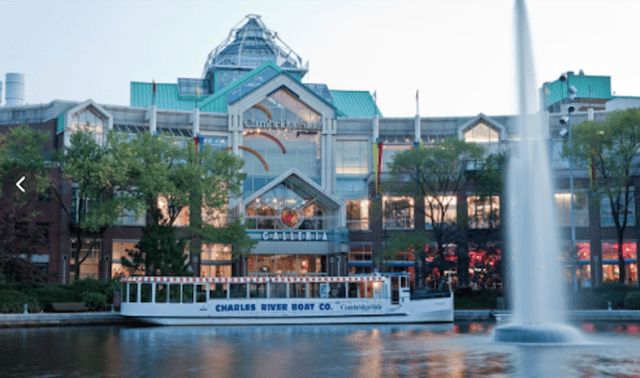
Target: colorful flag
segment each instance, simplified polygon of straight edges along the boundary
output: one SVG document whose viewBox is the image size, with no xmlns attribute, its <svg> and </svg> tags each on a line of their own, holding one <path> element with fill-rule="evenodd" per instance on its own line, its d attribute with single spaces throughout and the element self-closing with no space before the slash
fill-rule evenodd
<svg viewBox="0 0 640 378">
<path fill-rule="evenodd" d="M 199 97 L 200 95 L 200 93 L 198 85 L 196 83 L 195 89 L 196 97 Z"/>
<path fill-rule="evenodd" d="M 382 141 L 379 141 L 378 146 L 378 169 L 377 183 L 376 190 L 377 194 L 379 192 L 382 163 L 383 143 Z"/>
<path fill-rule="evenodd" d="M 377 183 L 378 182 L 379 172 L 378 165 L 375 160 L 377 158 L 378 154 L 378 145 L 375 140 L 372 144 L 373 157 L 374 161 L 374 180 L 376 191 L 376 196 L 379 196 Z"/>
<path fill-rule="evenodd" d="M 155 80 L 153 80 L 152 91 L 153 89 L 152 96 L 152 105 L 155 105 L 155 101 L 157 88 L 156 85 Z"/>
</svg>

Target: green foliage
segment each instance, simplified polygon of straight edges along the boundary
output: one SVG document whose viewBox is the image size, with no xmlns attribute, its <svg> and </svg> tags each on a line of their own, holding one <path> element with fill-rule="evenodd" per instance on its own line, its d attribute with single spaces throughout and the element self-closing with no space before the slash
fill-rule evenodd
<svg viewBox="0 0 640 378">
<path fill-rule="evenodd" d="M 504 293 L 499 290 L 486 290 L 474 291 L 467 287 L 467 288 L 454 289 L 454 305 L 456 310 L 471 309 L 497 309 L 498 298 L 504 298 Z"/>
<path fill-rule="evenodd" d="M 22 313 L 24 309 L 24 304 L 28 304 L 28 312 L 40 312 L 41 308 L 40 305 L 36 299 L 21 292 L 13 290 L 0 290 L 0 313 Z"/>
<path fill-rule="evenodd" d="M 630 310 L 640 310 L 640 291 L 635 291 L 631 292 L 628 292 L 625 297 L 624 302 L 624 308 Z"/>
<path fill-rule="evenodd" d="M 43 148 L 48 138 L 47 133 L 34 130 L 25 124 L 11 129 L 7 135 L 0 135 L 0 175 L 3 179 L 0 183 L 8 184 L 10 189 L 14 189 L 15 182 L 22 176 L 26 176 L 25 186 L 26 192 L 22 193 L 14 190 L 7 191 L 6 195 L 11 193 L 9 200 L 18 205 L 22 205 L 32 199 L 34 195 L 42 194 L 51 187 L 51 182 L 45 154 Z M 0 193 L 0 198 L 3 197 L 3 189 Z"/>
<path fill-rule="evenodd" d="M 42 270 L 26 259 L 16 256 L 0 256 L 0 272 L 4 279 L 9 282 L 18 282 L 41 283 L 45 282 L 46 278 Z M 13 254 L 17 253 L 20 249 L 13 249 Z"/>
<path fill-rule="evenodd" d="M 107 299 L 106 295 L 100 293 L 94 292 L 83 292 L 80 297 L 83 303 L 88 307 L 90 311 L 95 311 L 106 310 L 108 307 Z"/>
<path fill-rule="evenodd" d="M 634 289 L 626 285 L 618 283 L 607 283 L 595 288 L 591 288 L 579 290 L 577 293 L 570 292 L 570 307 L 577 309 L 608 309 L 608 302 L 611 302 L 612 309 L 626 309 L 626 299 L 630 294 L 637 293 Z"/>
<path fill-rule="evenodd" d="M 138 250 L 129 252 L 130 260 L 125 264 L 132 269 L 144 269 L 147 274 L 155 274 L 159 269 L 162 274 L 185 275 L 188 267 L 184 260 L 184 247 L 189 245 L 192 253 L 198 253 L 201 242 L 231 244 L 233 257 L 245 256 L 255 244 L 246 233 L 246 228 L 239 219 L 233 219 L 225 208 L 230 195 L 239 196 L 241 192 L 241 182 L 247 176 L 240 172 L 244 161 L 228 151 L 216 151 L 209 145 L 199 146 L 197 152 L 193 141 L 189 141 L 182 147 L 176 141 L 163 135 L 155 136 L 142 132 L 136 138 L 124 143 L 122 148 L 131 152 L 130 160 L 131 194 L 135 199 L 138 209 L 145 208 L 148 223 L 143 232 L 143 238 L 137 246 Z M 189 225 L 181 227 L 180 232 L 176 231 L 176 220 L 184 210 L 190 213 Z M 163 213 L 158 205 L 160 198 L 167 203 Z"/>
<path fill-rule="evenodd" d="M 601 195 L 608 201 L 616 230 L 620 247 L 618 251 L 618 263 L 620 267 L 620 275 L 619 279 L 621 283 L 625 281 L 624 259 L 622 255 L 622 244 L 624 232 L 628 224 L 628 208 L 634 195 L 632 177 L 640 175 L 640 167 L 636 162 L 637 152 L 640 148 L 640 109 L 635 108 L 611 112 L 604 122 L 585 121 L 578 125 L 573 127 L 571 145 L 569 147 L 569 139 L 565 140 L 563 147 L 563 157 L 572 157 L 574 162 L 582 166 L 587 166 L 592 173 L 591 192 L 599 194 L 593 196 L 597 204 Z"/>
<path fill-rule="evenodd" d="M 411 253 L 416 256 L 425 251 L 425 246 L 431 242 L 427 232 L 423 231 L 416 231 L 418 232 L 406 233 L 395 232 L 387 242 L 384 252 L 375 256 L 381 261 L 388 260 L 395 260 L 398 253 L 405 252 Z"/>
<path fill-rule="evenodd" d="M 179 276 L 193 275 L 188 272 L 189 264 L 185 257 L 186 240 L 177 237 L 175 231 L 171 226 L 153 222 L 143 229 L 143 235 L 140 241 L 136 245 L 137 250 L 131 251 L 127 251 L 131 259 L 124 257 L 122 259 L 122 264 L 132 272 L 144 270 L 146 275 Z"/>
</svg>

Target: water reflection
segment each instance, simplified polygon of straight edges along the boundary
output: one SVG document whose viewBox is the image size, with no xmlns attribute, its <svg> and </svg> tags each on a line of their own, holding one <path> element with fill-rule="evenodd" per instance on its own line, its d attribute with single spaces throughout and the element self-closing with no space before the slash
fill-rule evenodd
<svg viewBox="0 0 640 378">
<path fill-rule="evenodd" d="M 640 376 L 640 325 L 631 323 L 584 323 L 579 325 L 593 343 L 580 346 L 520 346 L 491 343 L 490 336 L 494 323 L 459 323 L 433 326 L 288 326 L 228 327 L 150 327 L 144 328 L 98 327 L 20 329 L 0 329 L 0 361 L 2 365 L 0 375 L 12 377 L 54 376 L 103 377 L 139 376 L 156 377 L 274 377 L 297 376 L 368 377 L 538 377 L 563 376 L 592 377 L 608 376 L 623 377 Z"/>
</svg>

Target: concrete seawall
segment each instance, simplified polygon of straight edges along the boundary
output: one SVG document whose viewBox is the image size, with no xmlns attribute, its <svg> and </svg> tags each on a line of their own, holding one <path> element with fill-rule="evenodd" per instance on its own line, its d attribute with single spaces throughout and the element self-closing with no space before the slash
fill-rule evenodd
<svg viewBox="0 0 640 378">
<path fill-rule="evenodd" d="M 573 310 L 568 312 L 568 320 L 573 321 L 598 322 L 640 322 L 640 310 Z M 507 311 L 493 310 L 455 310 L 454 315 L 455 321 L 477 321 L 500 320 L 508 321 L 511 316 L 511 312 Z"/>
<path fill-rule="evenodd" d="M 122 317 L 116 312 L 84 312 L 82 313 L 44 313 L 22 314 L 0 314 L 0 328 L 27 327 L 60 326 L 103 325 L 132 325 L 137 323 L 129 319 Z M 571 321 L 600 322 L 640 322 L 640 311 L 634 310 L 577 310 L 569 312 L 568 316 Z M 473 321 L 508 321 L 511 315 L 510 311 L 486 310 L 455 310 L 454 317 L 456 322 Z"/>
<path fill-rule="evenodd" d="M 0 314 L 0 328 L 19 327 L 63 326 L 92 325 L 116 325 L 133 324 L 130 320 L 120 316 L 118 313 L 104 312 L 86 312 L 82 313 L 44 313 L 22 314 Z"/>
</svg>

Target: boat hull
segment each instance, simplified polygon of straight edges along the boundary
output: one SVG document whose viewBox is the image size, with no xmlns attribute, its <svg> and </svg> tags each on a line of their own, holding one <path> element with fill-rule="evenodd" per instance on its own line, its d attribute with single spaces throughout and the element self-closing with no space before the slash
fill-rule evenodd
<svg viewBox="0 0 640 378">
<path fill-rule="evenodd" d="M 331 310 L 312 310 L 302 316 L 299 311 L 291 310 L 291 304 L 285 307 L 281 304 L 282 311 L 260 311 L 260 307 L 266 303 L 272 307 L 277 308 L 275 303 L 261 302 L 255 309 L 244 312 L 240 306 L 248 306 L 234 302 L 195 304 L 188 305 L 182 304 L 168 304 L 157 306 L 152 309 L 147 306 L 128 304 L 120 314 L 144 323 L 156 325 L 290 325 L 313 324 L 405 324 L 428 323 L 445 323 L 453 321 L 453 301 L 451 297 L 405 301 L 402 305 L 392 306 L 374 306 L 348 301 L 336 301 L 325 303 Z M 300 304 L 319 308 L 318 304 L 311 301 L 305 301 Z M 223 306 L 237 310 L 220 311 Z M 365 313 L 369 307 L 374 309 Z"/>
</svg>

